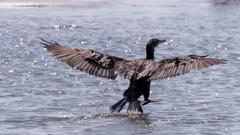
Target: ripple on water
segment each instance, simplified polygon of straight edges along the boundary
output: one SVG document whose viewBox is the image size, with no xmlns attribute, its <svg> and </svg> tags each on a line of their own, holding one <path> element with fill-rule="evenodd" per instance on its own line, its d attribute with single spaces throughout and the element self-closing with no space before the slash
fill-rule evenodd
<svg viewBox="0 0 240 135">
<path fill-rule="evenodd" d="M 75 7 L 55 8 L 41 8 L 1 9 L 0 20 L 0 72 L 1 92 L 0 99 L 1 124 L 0 129 L 2 134 L 34 134 L 38 132 L 44 134 L 56 134 L 56 130 L 60 134 L 116 134 L 116 132 L 120 134 L 238 134 L 240 117 L 239 112 L 239 61 L 240 57 L 239 52 L 239 8 L 235 5 L 215 5 L 205 1 L 160 1 L 138 1 L 132 7 L 133 1 L 121 1 L 121 5 L 115 3 L 74 8 Z M 163 59 L 192 54 L 209 55 L 209 57 L 227 59 L 228 64 L 215 66 L 207 69 L 164 80 L 152 81 L 150 98 L 163 99 L 158 103 L 154 103 L 143 107 L 145 114 L 133 116 L 125 114 L 108 114 L 109 107 L 121 99 L 124 91 L 129 86 L 129 81 L 119 77 L 114 80 L 94 77 L 71 68 L 65 64 L 55 60 L 39 43 L 41 38 L 74 48 L 92 49 L 104 53 L 131 60 L 145 57 L 145 45 L 148 40 L 154 38 L 165 38 L 167 42 L 155 49 L 156 61 Z M 125 113 L 126 108 L 120 113 Z"/>
<path fill-rule="evenodd" d="M 69 116 L 52 117 L 48 117 L 43 119 L 41 119 L 37 122 L 42 123 L 48 122 L 65 121 L 73 121 L 90 120 L 94 120 L 99 119 L 116 117 L 117 118 L 125 118 L 123 117 L 129 118 L 133 118 L 144 117 L 148 115 L 149 114 L 117 114 L 101 113 L 103 114 L 97 113 L 99 114 L 90 114 L 86 116 L 79 116 L 75 117 L 71 115 L 73 114 L 69 114 Z"/>
</svg>

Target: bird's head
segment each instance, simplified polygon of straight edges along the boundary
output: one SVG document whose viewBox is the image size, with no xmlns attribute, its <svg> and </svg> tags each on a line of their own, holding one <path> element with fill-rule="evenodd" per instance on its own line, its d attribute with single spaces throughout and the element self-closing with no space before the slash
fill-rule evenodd
<svg viewBox="0 0 240 135">
<path fill-rule="evenodd" d="M 147 44 L 146 49 L 147 57 L 145 58 L 150 59 L 154 59 L 154 47 L 156 47 L 163 42 L 166 42 L 166 40 L 152 39 L 150 39 Z"/>
<path fill-rule="evenodd" d="M 150 39 L 147 44 L 147 46 L 151 46 L 156 47 L 163 42 L 166 42 L 166 40 L 161 40 L 153 38 L 154 39 Z"/>
</svg>

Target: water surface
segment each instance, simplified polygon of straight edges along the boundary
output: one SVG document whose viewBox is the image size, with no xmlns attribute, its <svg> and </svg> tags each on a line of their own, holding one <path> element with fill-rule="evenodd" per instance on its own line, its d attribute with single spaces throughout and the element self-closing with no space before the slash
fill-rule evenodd
<svg viewBox="0 0 240 135">
<path fill-rule="evenodd" d="M 147 3 L 143 1 L 93 1 L 92 5 L 57 4 L 50 6 L 51 2 L 40 8 L 34 4 L 27 6 L 23 4 L 17 7 L 11 6 L 0 8 L 0 69 L 0 92 L 0 126 L 1 134 L 165 134 L 208 134 L 238 134 L 240 129 L 239 90 L 240 51 L 239 47 L 240 15 L 239 4 L 219 4 L 214 1 L 203 1 L 199 0 L 191 1 L 164 0 L 160 2 L 156 0 L 152 0 Z M 152 82 L 150 98 L 161 99 L 163 101 L 143 106 L 144 114 L 138 115 L 126 115 L 126 106 L 121 113 L 116 115 L 110 114 L 108 108 L 122 98 L 123 91 L 128 88 L 129 82 L 119 76 L 115 81 L 87 75 L 69 67 L 69 66 L 54 59 L 43 48 L 39 38 L 58 43 L 65 46 L 76 48 L 92 49 L 103 53 L 120 57 L 129 60 L 145 58 L 145 45 L 150 38 L 166 39 L 168 43 L 158 46 L 155 51 L 155 60 L 159 61 L 163 59 L 193 54 L 201 55 L 228 60 L 226 65 L 214 66 L 204 70 L 192 72 L 188 74 L 164 80 L 157 80 Z M 78 3 L 87 1 L 74 1 Z"/>
</svg>

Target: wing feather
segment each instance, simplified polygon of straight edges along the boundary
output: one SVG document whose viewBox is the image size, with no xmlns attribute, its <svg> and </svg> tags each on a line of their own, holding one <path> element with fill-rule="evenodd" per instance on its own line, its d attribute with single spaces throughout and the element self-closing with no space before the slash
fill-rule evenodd
<svg viewBox="0 0 240 135">
<path fill-rule="evenodd" d="M 52 53 L 52 55 L 51 56 L 67 64 L 72 67 L 77 69 L 83 72 L 90 73 L 88 74 L 111 79 L 115 79 L 117 75 L 115 72 L 118 68 L 115 67 L 120 67 L 121 63 L 126 63 L 131 62 L 120 58 L 104 54 L 101 53 L 96 51 L 83 49 L 75 49 L 63 46 L 60 45 L 56 43 L 52 43 L 42 39 L 40 39 L 44 42 L 39 42 L 44 45 L 44 48 L 46 48 L 48 52 Z"/>
<path fill-rule="evenodd" d="M 170 59 L 166 59 L 159 62 L 158 62 L 159 64 L 155 71 L 152 71 L 152 73 L 148 78 L 147 80 L 149 81 L 159 79 L 164 79 L 169 77 L 173 77 L 181 74 L 185 74 L 190 72 L 191 71 L 205 69 L 210 66 L 222 64 L 226 63 L 221 59 L 207 58 L 207 56 L 200 56 L 194 55 L 190 55 L 188 56 L 178 57 Z"/>
<path fill-rule="evenodd" d="M 70 62 L 69 60 L 69 64 L 72 68 L 76 66 L 79 62 L 79 57 L 76 55 Z"/>
<path fill-rule="evenodd" d="M 207 58 L 207 56 L 202 56 L 192 55 L 163 60 L 159 62 L 155 62 L 154 60 L 143 59 L 139 59 L 131 61 L 126 60 L 117 57 L 104 54 L 93 50 L 79 49 L 74 49 L 67 47 L 62 46 L 56 43 L 52 43 L 42 39 L 44 47 L 49 52 L 53 54 L 51 56 L 63 62 L 68 64 L 68 65 L 81 71 L 92 75 L 111 79 L 115 79 L 117 75 L 122 76 L 127 79 L 131 79 L 134 74 L 137 74 L 137 79 L 141 78 L 146 77 L 148 81 L 159 79 L 164 79 L 169 77 L 173 77 L 178 75 L 187 73 L 191 71 L 204 69 L 210 66 L 221 64 L 224 64 L 224 60 L 211 58 Z"/>
<path fill-rule="evenodd" d="M 81 67 L 83 63 L 84 65 L 84 61 L 85 60 L 81 59 L 77 62 L 79 63 L 75 66 L 73 67 L 76 68 L 76 69 L 81 71 Z"/>
<path fill-rule="evenodd" d="M 192 68 L 191 69 L 192 71 L 197 70 L 197 62 L 192 62 Z"/>
</svg>

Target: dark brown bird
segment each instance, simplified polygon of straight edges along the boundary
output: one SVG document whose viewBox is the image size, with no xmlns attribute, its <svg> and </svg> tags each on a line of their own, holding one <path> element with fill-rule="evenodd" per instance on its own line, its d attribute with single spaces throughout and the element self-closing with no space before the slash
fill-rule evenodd
<svg viewBox="0 0 240 135">
<path fill-rule="evenodd" d="M 157 102 L 162 100 L 149 100 L 150 85 L 151 81 L 158 79 L 163 79 L 176 76 L 187 73 L 191 71 L 205 69 L 210 66 L 221 64 L 224 64 L 224 60 L 211 58 L 207 58 L 207 56 L 203 56 L 191 55 L 169 59 L 167 59 L 157 62 L 154 59 L 154 47 L 156 47 L 166 40 L 153 39 L 149 40 L 146 46 L 146 58 L 130 61 L 120 58 L 113 56 L 107 55 L 93 50 L 79 49 L 74 49 L 63 46 L 56 43 L 53 43 L 40 39 L 44 42 L 41 42 L 47 50 L 49 52 L 53 54 L 52 56 L 61 61 L 78 70 L 83 71 L 91 75 L 97 76 L 114 80 L 118 76 L 116 75 L 124 76 L 124 78 L 130 80 L 130 84 L 127 90 L 126 89 L 123 95 L 125 97 L 109 108 L 111 113 L 119 113 L 123 108 L 127 102 L 130 102 L 126 113 L 143 113 L 142 106 L 147 104 L 151 102 Z M 142 94 L 144 97 L 144 101 L 139 101 L 138 99 Z"/>
</svg>

